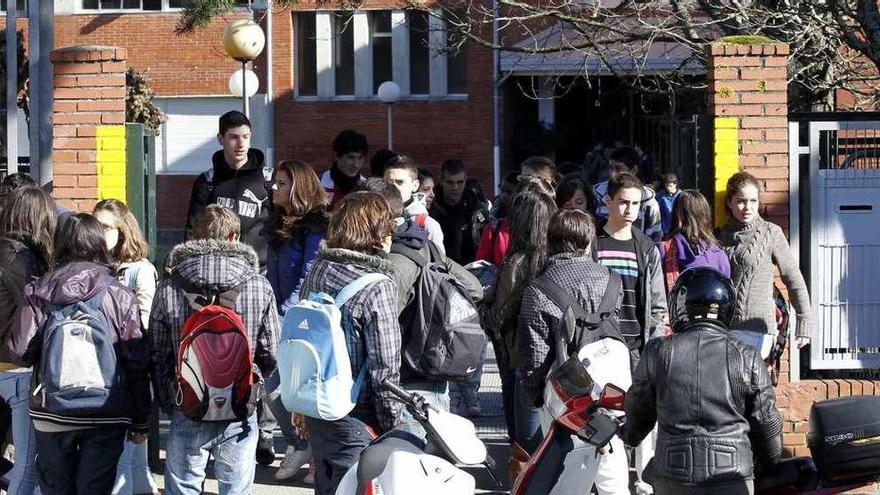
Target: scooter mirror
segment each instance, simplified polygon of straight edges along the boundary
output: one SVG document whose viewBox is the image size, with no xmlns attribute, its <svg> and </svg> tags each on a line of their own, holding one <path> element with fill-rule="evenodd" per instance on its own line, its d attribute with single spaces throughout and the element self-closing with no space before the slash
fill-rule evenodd
<svg viewBox="0 0 880 495">
<path fill-rule="evenodd" d="M 593 415 L 589 423 L 586 424 L 584 428 L 577 433 L 577 436 L 584 441 L 598 448 L 601 448 L 608 444 L 619 429 L 619 425 L 615 420 L 604 414 L 601 413 Z"/>
<path fill-rule="evenodd" d="M 600 406 L 606 409 L 624 411 L 625 394 L 624 390 L 613 384 L 610 383 L 606 384 L 601 393 L 599 401 Z"/>
</svg>

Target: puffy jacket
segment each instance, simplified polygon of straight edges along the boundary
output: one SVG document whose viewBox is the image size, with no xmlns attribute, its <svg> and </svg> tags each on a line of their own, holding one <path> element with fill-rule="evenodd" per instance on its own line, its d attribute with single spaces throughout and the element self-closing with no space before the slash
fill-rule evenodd
<svg viewBox="0 0 880 495">
<path fill-rule="evenodd" d="M 240 241 L 252 246 L 259 257 L 260 266 L 264 266 L 266 261 L 266 240 L 262 233 L 269 214 L 269 196 L 267 186 L 271 183 L 272 167 L 266 165 L 263 153 L 259 150 L 251 148 L 248 152 L 248 162 L 239 169 L 232 169 L 225 161 L 222 149 L 212 156 L 212 167 L 198 176 L 193 185 L 188 212 L 184 239 L 189 240 L 197 217 L 207 205 L 216 204 L 230 209 L 237 213 L 241 221 Z"/>
<path fill-rule="evenodd" d="M 243 243 L 208 240 L 194 240 L 176 246 L 169 255 L 167 262 L 172 274 L 178 274 L 197 287 L 224 292 L 236 287 L 241 289 L 233 309 L 240 315 L 249 334 L 253 360 L 262 376 L 267 377 L 275 370 L 279 332 L 279 323 L 273 290 L 267 280 L 257 272 L 258 260 L 253 248 Z M 161 406 L 170 414 L 173 404 L 172 393 L 176 388 L 176 369 L 181 331 L 187 319 L 194 312 L 184 298 L 182 290 L 174 285 L 172 277 L 167 277 L 158 285 L 150 317 L 150 336 L 156 394 Z"/>
<path fill-rule="evenodd" d="M 292 237 L 287 240 L 270 240 L 267 253 L 267 278 L 274 291 L 279 315 L 283 316 L 287 310 L 300 300 L 300 290 L 316 258 L 321 243 L 326 237 L 328 218 L 326 211 L 320 209 L 308 214 L 298 221 Z"/>
<path fill-rule="evenodd" d="M 10 338 L 13 325 L 13 318 L 17 310 L 25 305 L 24 289 L 27 284 L 47 271 L 48 265 L 43 255 L 31 245 L 24 235 L 0 238 L 0 301 L 4 302 L 0 306 L 0 369 L 12 369 L 16 367 L 12 362 L 12 357 L 7 348 L 6 344 Z"/>
<path fill-rule="evenodd" d="M 25 304 L 18 310 L 14 321 L 9 348 L 13 356 L 21 360 L 26 366 L 38 366 L 41 358 L 41 338 L 36 335 L 47 318 L 47 305 L 65 306 L 89 299 L 106 289 L 100 307 L 117 337 L 115 348 L 119 366 L 123 367 L 130 397 L 130 407 L 125 410 L 108 410 L 89 418 L 70 417 L 46 413 L 38 400 L 31 400 L 31 414 L 40 430 L 40 424 L 50 423 L 62 428 L 116 425 L 129 426 L 133 431 L 146 432 L 151 405 L 151 398 L 149 377 L 150 357 L 148 342 L 142 335 L 137 303 L 134 293 L 117 281 L 115 274 L 109 267 L 89 262 L 73 262 L 62 266 L 26 286 L 24 293 Z M 34 381 L 38 381 L 40 375 L 35 368 Z"/>
<path fill-rule="evenodd" d="M 671 336 L 653 340 L 647 344 L 626 397 L 626 423 L 621 433 L 622 440 L 632 445 L 639 444 L 657 423 L 658 433 L 653 468 L 656 477 L 675 483 L 700 486 L 753 477 L 753 452 L 762 466 L 771 466 L 779 460 L 782 448 L 781 419 L 775 405 L 775 396 L 766 367 L 756 350 L 732 337 L 719 324 L 694 322 Z"/>
<path fill-rule="evenodd" d="M 501 266 L 510 244 L 510 236 L 509 223 L 506 217 L 498 219 L 492 219 L 483 232 L 480 243 L 477 250 L 476 259 L 490 262 L 497 267 Z"/>
</svg>

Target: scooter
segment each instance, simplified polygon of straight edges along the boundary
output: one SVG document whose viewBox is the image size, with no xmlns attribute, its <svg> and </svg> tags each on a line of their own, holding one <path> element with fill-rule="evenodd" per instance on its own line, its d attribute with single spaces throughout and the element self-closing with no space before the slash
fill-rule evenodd
<svg viewBox="0 0 880 495">
<path fill-rule="evenodd" d="M 840 493 L 846 493 L 856 490 L 869 487 L 880 481 L 880 473 L 872 477 L 836 483 L 831 483 L 822 479 L 812 457 L 797 457 L 799 458 L 786 459 L 777 464 L 773 470 L 758 477 L 755 482 L 755 494 L 760 495 L 828 495 Z"/>
<path fill-rule="evenodd" d="M 625 390 L 605 379 L 616 372 L 618 379 L 624 387 L 629 387 L 629 353 L 624 344 L 607 339 L 588 346 L 575 356 L 562 363 L 557 369 L 549 374 L 544 396 L 545 404 L 543 408 L 544 439 L 512 487 L 511 495 L 567 495 L 588 493 L 596 478 L 602 456 L 608 454 L 615 446 L 623 452 L 623 444 L 618 439 L 611 443 L 623 422 Z"/>
<path fill-rule="evenodd" d="M 438 409 L 426 402 L 421 395 L 409 392 L 386 380 L 381 385 L 393 395 L 426 430 L 427 444 L 416 436 L 400 430 L 392 430 L 374 440 L 361 454 L 358 462 L 348 470 L 337 488 L 336 495 L 395 495 L 419 493 L 419 495 L 473 495 L 476 490 L 476 482 L 473 476 L 457 466 L 484 466 L 497 484 L 501 486 L 494 474 L 494 461 L 488 456 L 486 447 L 478 437 L 473 423 L 462 417 Z"/>
</svg>

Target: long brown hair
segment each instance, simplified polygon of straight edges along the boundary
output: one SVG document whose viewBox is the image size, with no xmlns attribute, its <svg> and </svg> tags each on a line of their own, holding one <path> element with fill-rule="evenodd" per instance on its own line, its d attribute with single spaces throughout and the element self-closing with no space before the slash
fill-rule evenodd
<svg viewBox="0 0 880 495">
<path fill-rule="evenodd" d="M 680 233 L 695 250 L 703 249 L 710 245 L 717 243 L 713 230 L 712 214 L 707 200 L 698 190 L 688 189 L 682 191 L 680 195 L 675 199 L 672 211 L 670 237 Z"/>
<path fill-rule="evenodd" d="M 291 238 L 297 222 L 310 212 L 318 208 L 325 208 L 329 202 L 329 197 L 313 168 L 306 163 L 298 160 L 283 160 L 276 165 L 273 172 L 273 181 L 279 173 L 285 173 L 291 181 L 291 189 L 289 197 L 281 212 L 277 206 L 273 206 L 273 219 L 271 223 L 273 227 L 273 233 L 282 239 L 287 240 Z"/>
<path fill-rule="evenodd" d="M 101 211 L 109 213 L 114 217 L 114 226 L 119 232 L 119 239 L 116 245 L 110 251 L 115 261 L 122 263 L 129 262 L 136 262 L 149 256 L 149 246 L 144 237 L 137 220 L 124 202 L 116 199 L 106 199 L 97 203 L 93 210 L 94 215 Z"/>
<path fill-rule="evenodd" d="M 550 196 L 536 192 L 523 192 L 515 195 L 512 201 L 509 215 L 510 245 L 506 257 L 521 256 L 527 264 L 527 277 L 526 284 L 543 271 L 548 255 L 548 227 L 551 217 L 557 210 L 556 205 Z"/>
<path fill-rule="evenodd" d="M 28 241 L 43 257 L 47 266 L 51 264 L 53 245 L 53 236 L 56 228 L 57 214 L 54 203 L 48 194 L 37 186 L 24 186 L 8 193 L 0 203 L 0 237 L 16 238 Z"/>
<path fill-rule="evenodd" d="M 362 191 L 348 194 L 337 204 L 331 216 L 328 228 L 326 242 L 328 247 L 347 249 L 371 254 L 380 251 L 386 238 L 394 233 L 395 226 L 393 216 L 387 201 L 378 193 Z"/>
</svg>

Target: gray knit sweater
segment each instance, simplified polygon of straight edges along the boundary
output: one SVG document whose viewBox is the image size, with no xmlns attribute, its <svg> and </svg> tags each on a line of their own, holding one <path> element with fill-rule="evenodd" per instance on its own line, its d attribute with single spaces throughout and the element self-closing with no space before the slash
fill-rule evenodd
<svg viewBox="0 0 880 495">
<path fill-rule="evenodd" d="M 808 291 L 801 273 L 790 253 L 790 247 L 780 227 L 761 218 L 757 218 L 746 225 L 732 218 L 719 232 L 719 242 L 730 258 L 732 280 L 736 293 L 735 309 L 731 329 L 750 330 L 766 333 L 775 328 L 775 307 L 773 295 L 774 275 L 773 264 L 777 266 L 797 315 L 796 337 L 810 337 L 810 303 Z"/>
</svg>

